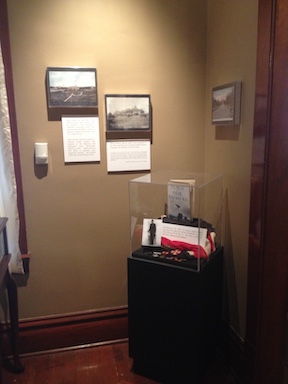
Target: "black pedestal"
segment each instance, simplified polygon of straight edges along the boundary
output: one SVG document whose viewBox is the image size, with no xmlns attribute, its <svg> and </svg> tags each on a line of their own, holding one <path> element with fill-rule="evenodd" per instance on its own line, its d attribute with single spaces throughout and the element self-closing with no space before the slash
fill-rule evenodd
<svg viewBox="0 0 288 384">
<path fill-rule="evenodd" d="M 133 359 L 135 372 L 161 382 L 179 384 L 200 382 L 201 376 L 214 353 L 217 345 L 221 324 L 222 281 L 223 261 L 223 248 L 219 247 L 199 272 L 186 268 L 132 257 L 128 257 L 128 296 L 129 330 L 129 354 Z"/>
</svg>

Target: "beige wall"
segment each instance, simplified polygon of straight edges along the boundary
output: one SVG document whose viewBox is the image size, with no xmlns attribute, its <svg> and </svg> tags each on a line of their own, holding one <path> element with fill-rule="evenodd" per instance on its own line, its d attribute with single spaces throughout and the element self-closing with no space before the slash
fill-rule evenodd
<svg viewBox="0 0 288 384">
<path fill-rule="evenodd" d="M 250 170 L 253 118 L 257 19 L 257 0 L 119 0 L 50 0 L 8 0 L 8 5 L 15 89 L 29 249 L 32 253 L 30 278 L 27 286 L 19 289 L 20 318 L 25 318 L 123 305 L 127 303 L 126 259 L 129 254 L 128 181 L 139 175 L 107 175 L 105 145 L 105 125 L 104 94 L 109 93 L 147 93 L 151 95 L 153 114 L 152 171 L 175 169 L 224 173 L 228 197 L 228 221 L 225 248 L 227 315 L 234 329 L 244 337 L 245 325 Z M 47 120 L 45 88 L 45 71 L 47 66 L 76 66 L 97 67 L 101 147 L 101 163 L 97 164 L 64 165 L 61 123 Z M 239 127 L 215 127 L 211 125 L 211 88 L 235 80 L 241 80 L 243 84 L 242 122 Z M 47 176 L 40 178 L 35 171 L 33 161 L 33 148 L 36 141 L 48 141 L 50 159 Z"/>
<path fill-rule="evenodd" d="M 255 85 L 258 4 L 258 0 L 208 0 L 207 57 L 206 130 L 205 143 L 205 167 L 211 172 L 223 172 L 225 176 L 225 184 L 227 195 L 227 221 L 225 247 L 226 282 L 225 286 L 227 302 L 225 302 L 226 315 L 234 329 L 244 337 L 245 333 L 246 311 L 246 291 L 248 248 L 250 176 L 253 126 L 253 116 Z M 233 81 L 242 81 L 242 110 L 240 126 L 228 126 L 216 127 L 211 125 L 211 89 L 216 86 L 232 82 Z"/>
<path fill-rule="evenodd" d="M 129 253 L 128 180 L 139 175 L 107 175 L 105 145 L 104 94 L 109 93 L 147 93 L 151 95 L 153 114 L 152 170 L 180 169 L 198 171 L 204 170 L 204 140 L 206 48 L 206 26 L 207 4 L 202 0 L 121 0 L 60 0 L 25 0 L 8 0 L 8 7 L 15 90 L 29 250 L 32 254 L 30 275 L 28 285 L 19 289 L 20 318 L 27 318 L 123 305 L 127 304 L 127 289 L 126 260 Z M 61 123 L 47 120 L 45 88 L 45 71 L 47 66 L 81 66 L 97 68 L 101 146 L 101 163 L 97 164 L 64 165 Z M 48 175 L 40 178 L 35 170 L 33 160 L 34 142 L 44 141 L 49 143 L 49 160 Z"/>
</svg>

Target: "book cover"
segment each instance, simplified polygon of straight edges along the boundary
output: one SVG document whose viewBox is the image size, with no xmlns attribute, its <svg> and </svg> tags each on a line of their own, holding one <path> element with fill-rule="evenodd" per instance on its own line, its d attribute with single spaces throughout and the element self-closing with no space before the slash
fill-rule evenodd
<svg viewBox="0 0 288 384">
<path fill-rule="evenodd" d="M 182 220 L 193 220 L 193 198 L 194 194 L 195 180 L 193 179 L 185 180 L 173 179 L 168 182 L 168 194 L 167 213 L 168 217 L 175 219 Z"/>
</svg>

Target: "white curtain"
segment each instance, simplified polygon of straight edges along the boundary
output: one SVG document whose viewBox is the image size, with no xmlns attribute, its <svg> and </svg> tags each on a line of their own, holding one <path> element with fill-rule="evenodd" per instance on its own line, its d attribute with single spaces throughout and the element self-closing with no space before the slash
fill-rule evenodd
<svg viewBox="0 0 288 384">
<path fill-rule="evenodd" d="M 7 230 L 9 252 L 11 255 L 10 268 L 10 272 L 15 273 L 24 273 L 19 244 L 19 217 L 17 205 L 17 190 L 14 169 L 10 124 L 7 95 L 5 81 L 5 72 L 2 55 L 2 49 L 0 49 L 0 217 L 8 217 Z"/>
</svg>

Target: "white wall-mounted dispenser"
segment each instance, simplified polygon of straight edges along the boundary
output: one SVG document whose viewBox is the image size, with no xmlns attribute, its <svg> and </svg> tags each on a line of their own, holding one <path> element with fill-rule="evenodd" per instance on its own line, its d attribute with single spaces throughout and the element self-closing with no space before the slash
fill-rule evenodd
<svg viewBox="0 0 288 384">
<path fill-rule="evenodd" d="M 35 157 L 35 164 L 40 165 L 44 165 L 48 164 L 48 143 L 41 143 L 37 142 L 39 143 L 35 143 L 35 149 L 34 147 Z"/>
</svg>

